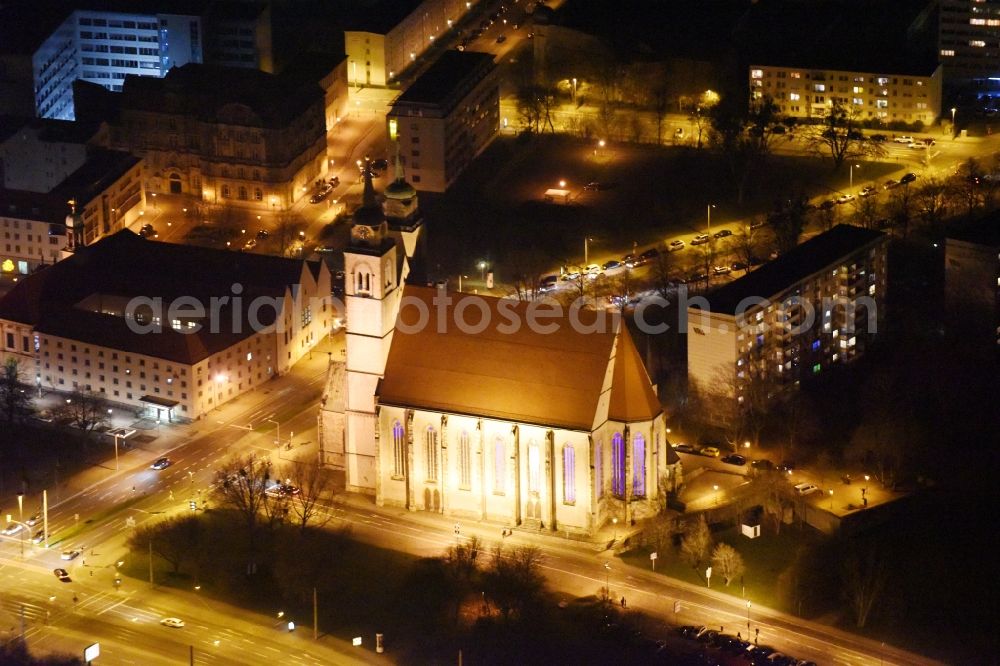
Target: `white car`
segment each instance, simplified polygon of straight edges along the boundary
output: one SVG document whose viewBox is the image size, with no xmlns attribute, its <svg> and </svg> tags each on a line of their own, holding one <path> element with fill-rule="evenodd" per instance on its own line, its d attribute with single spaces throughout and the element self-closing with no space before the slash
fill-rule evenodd
<svg viewBox="0 0 1000 666">
<path fill-rule="evenodd" d="M 691 242 L 692 245 L 699 245 L 703 244 L 708 243 L 710 239 L 708 234 L 698 234 Z"/>
<path fill-rule="evenodd" d="M 672 252 L 682 250 L 685 246 L 684 240 L 673 240 L 668 246 L 669 251 Z"/>
<path fill-rule="evenodd" d="M 839 205 L 845 204 L 850 202 L 854 200 L 855 196 L 851 194 L 844 194 L 837 199 L 836 202 Z"/>
<path fill-rule="evenodd" d="M 590 264 L 586 266 L 585 272 L 590 275 L 595 275 L 599 274 L 603 272 L 601 267 L 597 264 Z"/>
<path fill-rule="evenodd" d="M 894 142 L 902 144 L 910 144 L 915 142 L 915 140 L 912 136 L 908 136 L 904 135 L 905 136 L 894 137 Z"/>
<path fill-rule="evenodd" d="M 3 529 L 0 533 L 5 536 L 10 536 L 18 534 L 23 528 L 20 523 L 11 523 L 10 525 Z"/>
<path fill-rule="evenodd" d="M 794 486 L 794 490 L 798 495 L 803 496 L 811 494 L 819 491 L 819 488 L 815 484 L 809 483 L 801 483 Z"/>
<path fill-rule="evenodd" d="M 714 267 L 713 272 L 716 275 L 723 275 L 731 273 L 731 269 L 729 266 L 721 265 Z"/>
<path fill-rule="evenodd" d="M 167 617 L 160 620 L 160 624 L 167 627 L 174 628 L 183 628 L 185 625 L 184 621 L 178 618 L 172 617 Z"/>
<path fill-rule="evenodd" d="M 61 557 L 62 560 L 73 560 L 81 554 L 83 549 L 77 548 L 71 550 L 62 552 Z"/>
</svg>

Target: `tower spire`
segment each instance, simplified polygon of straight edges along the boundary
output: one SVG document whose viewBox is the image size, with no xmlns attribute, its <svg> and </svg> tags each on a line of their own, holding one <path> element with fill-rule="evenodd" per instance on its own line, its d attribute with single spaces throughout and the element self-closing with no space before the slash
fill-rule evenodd
<svg viewBox="0 0 1000 666">
<path fill-rule="evenodd" d="M 373 208 L 378 205 L 376 199 L 374 187 L 372 179 L 372 171 L 370 158 L 366 156 L 363 171 L 364 185 L 362 205 L 363 208 Z"/>
<path fill-rule="evenodd" d="M 400 182 L 405 181 L 405 176 L 400 156 L 400 144 L 397 138 L 396 142 L 394 171 L 395 175 L 395 181 Z"/>
</svg>

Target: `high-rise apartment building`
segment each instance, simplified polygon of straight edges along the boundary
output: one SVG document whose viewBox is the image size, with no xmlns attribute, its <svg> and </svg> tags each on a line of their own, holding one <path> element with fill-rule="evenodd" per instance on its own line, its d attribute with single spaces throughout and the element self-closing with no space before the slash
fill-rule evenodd
<svg viewBox="0 0 1000 666">
<path fill-rule="evenodd" d="M 994 215 L 968 228 L 955 232 L 946 240 L 945 259 L 945 287 L 947 318 L 947 326 L 955 336 L 961 338 L 963 346 L 971 350 L 982 350 L 995 355 L 1000 349 L 1000 215 Z"/>
<path fill-rule="evenodd" d="M 707 295 L 689 300 L 687 327 L 688 370 L 689 382 L 707 391 L 732 395 L 741 401 L 753 382 L 763 380 L 772 394 L 838 364 L 850 362 L 863 352 L 884 322 L 887 236 L 883 233 L 839 224 L 743 277 L 729 283 Z"/>
<path fill-rule="evenodd" d="M 1000 77 L 1000 0 L 939 0 L 939 58 L 945 69 L 945 76 L 949 83 L 967 81 L 986 81 Z"/>
</svg>

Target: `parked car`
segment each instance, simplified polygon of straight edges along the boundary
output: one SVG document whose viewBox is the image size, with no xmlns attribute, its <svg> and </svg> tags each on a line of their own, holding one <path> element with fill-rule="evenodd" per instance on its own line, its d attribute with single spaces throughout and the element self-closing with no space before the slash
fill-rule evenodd
<svg viewBox="0 0 1000 666">
<path fill-rule="evenodd" d="M 185 625 L 184 621 L 178 618 L 172 617 L 169 617 L 161 619 L 160 624 L 167 627 L 174 628 L 183 628 Z"/>
<path fill-rule="evenodd" d="M 668 247 L 668 251 L 673 252 L 681 250 L 686 246 L 683 240 L 674 240 L 669 243 Z"/>
<path fill-rule="evenodd" d="M 698 234 L 691 242 L 692 245 L 699 245 L 703 244 L 708 243 L 710 239 L 708 234 Z"/>
<path fill-rule="evenodd" d="M 309 200 L 311 204 L 317 204 L 324 200 L 332 191 L 333 187 L 329 183 L 324 183 Z"/>
<path fill-rule="evenodd" d="M 142 226 L 140 230 L 140 235 L 144 238 L 158 238 L 158 234 L 152 224 L 147 223 Z"/>
<path fill-rule="evenodd" d="M 886 181 L 883 186 L 883 189 L 888 190 L 893 189 L 901 184 L 898 180 L 890 179 Z"/>
<path fill-rule="evenodd" d="M 374 173 L 380 173 L 385 172 L 388 168 L 388 160 L 384 158 L 380 158 L 372 161 L 371 163 L 371 167 Z"/>
<path fill-rule="evenodd" d="M 761 471 L 767 471 L 774 470 L 775 466 L 773 462 L 767 459 L 756 459 L 751 462 L 751 466 L 754 470 Z"/>
<path fill-rule="evenodd" d="M 66 570 L 61 568 L 52 569 L 54 574 L 61 582 L 68 583 L 72 582 L 71 578 Z"/>
<path fill-rule="evenodd" d="M 700 449 L 699 452 L 701 455 L 711 457 L 719 457 L 720 451 L 717 447 L 713 446 L 705 446 Z"/>
<path fill-rule="evenodd" d="M 776 468 L 778 471 L 789 474 L 797 467 L 796 463 L 790 460 L 785 460 L 780 463 Z"/>
<path fill-rule="evenodd" d="M 151 468 L 155 470 L 162 470 L 170 466 L 172 462 L 169 458 L 163 457 L 158 459 L 152 463 Z"/>
<path fill-rule="evenodd" d="M 24 523 L 30 527 L 32 527 L 41 522 L 42 518 L 41 514 L 34 514 L 25 519 Z"/>
<path fill-rule="evenodd" d="M 258 240 L 264 240 L 268 238 L 269 234 L 266 230 L 261 229 L 257 232 L 256 236 Z"/>
<path fill-rule="evenodd" d="M 680 452 L 692 454 L 696 452 L 695 448 L 691 445 L 684 443 L 673 444 L 672 447 L 675 451 Z"/>
<path fill-rule="evenodd" d="M 803 496 L 815 493 L 819 491 L 819 489 L 815 484 L 809 483 L 801 483 L 794 486 L 794 490 L 798 495 Z"/>
<path fill-rule="evenodd" d="M 622 258 L 622 262 L 626 267 L 631 268 L 637 266 L 637 258 L 634 254 L 630 254 L 626 255 Z"/>
<path fill-rule="evenodd" d="M 584 186 L 584 190 L 595 191 L 601 191 L 607 189 L 605 184 L 598 181 L 593 181 L 588 183 Z"/>
<path fill-rule="evenodd" d="M 836 200 L 836 204 L 840 205 L 848 203 L 855 199 L 854 195 L 848 193 L 841 196 Z"/>
<path fill-rule="evenodd" d="M 678 633 L 684 638 L 693 639 L 700 633 L 706 630 L 706 627 L 700 626 L 689 625 L 687 626 L 683 626 L 678 629 Z"/>
<path fill-rule="evenodd" d="M 913 182 L 917 179 L 917 175 L 911 172 L 904 175 L 900 180 L 900 184 L 908 184 Z"/>
<path fill-rule="evenodd" d="M 733 231 L 726 229 L 722 229 L 714 234 L 714 237 L 717 239 L 728 237 L 733 235 Z"/>
<path fill-rule="evenodd" d="M 606 271 L 613 269 L 619 268 L 622 264 L 619 260 L 611 260 L 604 263 L 602 267 L 603 270 Z"/>
<path fill-rule="evenodd" d="M 61 555 L 61 559 L 68 561 L 73 560 L 77 557 L 83 552 L 81 548 L 76 548 L 68 551 L 63 551 Z"/>
<path fill-rule="evenodd" d="M 866 197 L 877 194 L 877 189 L 873 186 L 866 186 L 859 193 L 861 197 Z"/>
<path fill-rule="evenodd" d="M 0 533 L 5 536 L 12 536 L 18 534 L 23 528 L 20 523 L 12 523 L 4 528 Z"/>
<path fill-rule="evenodd" d="M 928 137 L 923 139 L 922 140 L 923 145 L 928 146 L 935 146 L 937 142 L 933 139 Z"/>
<path fill-rule="evenodd" d="M 731 271 L 747 270 L 747 266 L 745 262 L 739 261 L 735 261 L 730 264 Z"/>
<path fill-rule="evenodd" d="M 738 454 L 732 453 L 734 454 L 729 454 L 721 458 L 721 462 L 737 466 L 742 466 L 746 465 L 747 459 L 743 456 Z"/>
<path fill-rule="evenodd" d="M 868 137 L 870 141 L 878 143 L 882 143 L 887 141 L 888 137 L 883 134 L 873 134 Z"/>
<path fill-rule="evenodd" d="M 562 279 L 564 281 L 571 281 L 579 279 L 581 275 L 579 271 L 570 271 L 563 274 Z"/>
<path fill-rule="evenodd" d="M 542 278 L 539 284 L 540 291 L 548 291 L 554 289 L 558 283 L 559 277 L 553 274 L 554 275 L 549 275 Z"/>
<path fill-rule="evenodd" d="M 501 35 L 496 38 L 496 42 L 497 44 L 501 44 L 505 42 L 506 40 L 506 36 L 501 34 Z"/>
<path fill-rule="evenodd" d="M 254 249 L 257 245 L 258 241 L 256 239 L 252 238 L 251 237 L 244 245 L 244 249 L 250 250 Z"/>
<path fill-rule="evenodd" d="M 600 265 L 596 264 L 590 264 L 585 268 L 585 272 L 590 275 L 595 275 L 600 274 L 603 270 Z"/>
<path fill-rule="evenodd" d="M 645 251 L 639 255 L 639 259 L 644 263 L 649 261 L 658 257 L 660 253 L 659 250 L 655 248 L 650 249 Z"/>
<path fill-rule="evenodd" d="M 905 144 L 909 144 L 914 142 L 914 137 L 906 135 L 901 135 L 903 136 L 894 137 L 893 141 L 896 143 Z"/>
<path fill-rule="evenodd" d="M 718 276 L 719 275 L 723 275 L 731 273 L 731 268 L 727 265 L 720 265 L 718 266 L 714 266 L 713 270 L 713 274 Z"/>
</svg>

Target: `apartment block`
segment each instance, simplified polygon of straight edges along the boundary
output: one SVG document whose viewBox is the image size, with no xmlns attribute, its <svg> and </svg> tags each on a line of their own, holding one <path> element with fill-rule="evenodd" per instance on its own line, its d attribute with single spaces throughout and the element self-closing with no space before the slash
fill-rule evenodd
<svg viewBox="0 0 1000 666">
<path fill-rule="evenodd" d="M 356 86 L 385 86 L 429 48 L 437 38 L 446 32 L 479 1 L 462 0 L 387 0 L 357 15 L 345 32 L 345 49 L 348 61 L 348 82 Z"/>
<path fill-rule="evenodd" d="M 1000 215 L 994 215 L 966 229 L 956 232 L 946 239 L 945 252 L 945 289 L 947 317 L 947 325 L 953 334 L 961 337 L 964 346 L 994 354 L 1000 351 Z"/>
<path fill-rule="evenodd" d="M 499 130 L 499 84 L 492 55 L 472 52 L 447 51 L 394 101 L 387 117 L 389 139 L 400 146 L 400 158 L 406 166 L 409 179 L 418 190 L 444 192 L 471 162 L 494 140 Z"/>
<path fill-rule="evenodd" d="M 36 193 L 5 190 L 0 190 L 0 265 L 0 273 L 26 275 L 40 267 L 59 261 L 69 246 L 69 241 L 66 222 L 67 210 L 65 203 L 52 197 L 40 196 Z"/>
<path fill-rule="evenodd" d="M 699 298 L 690 299 L 687 314 L 688 383 L 714 393 L 733 394 L 741 403 L 752 382 L 763 379 L 770 392 L 778 392 L 837 365 L 851 362 L 864 352 L 884 323 L 885 307 L 887 237 L 880 232 L 839 224 L 752 272 Z"/>
<path fill-rule="evenodd" d="M 946 80 L 951 82 L 996 80 L 1000 75 L 1000 0 L 939 0 L 939 24 L 938 55 L 944 67 Z"/>
<path fill-rule="evenodd" d="M 329 270 L 321 263 L 147 241 L 125 230 L 92 245 L 78 249 L 69 257 L 22 280 L 0 300 L 0 358 L 14 357 L 40 390 L 66 391 L 85 390 L 102 394 L 107 400 L 161 419 L 194 419 L 286 371 L 331 331 L 334 315 Z"/>
<path fill-rule="evenodd" d="M 799 118 L 822 118 L 828 114 L 834 103 L 838 103 L 856 114 L 858 120 L 878 120 L 886 123 L 899 121 L 909 123 L 919 121 L 927 125 L 933 124 L 941 114 L 942 96 L 941 67 L 935 64 L 924 66 L 915 65 L 906 71 L 895 68 L 891 71 L 854 71 L 762 64 L 749 67 L 749 84 L 753 100 L 768 96 L 774 100 L 781 114 Z"/>
<path fill-rule="evenodd" d="M 0 120 L 0 183 L 3 188 L 43 193 L 49 192 L 85 163 L 91 150 L 106 143 L 108 135 L 107 126 L 100 123 L 87 123 L 47 119 L 9 118 Z"/>
</svg>

